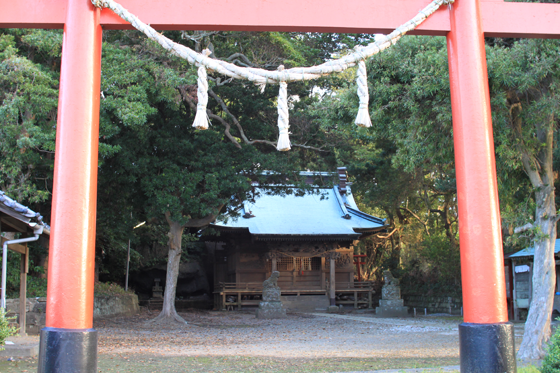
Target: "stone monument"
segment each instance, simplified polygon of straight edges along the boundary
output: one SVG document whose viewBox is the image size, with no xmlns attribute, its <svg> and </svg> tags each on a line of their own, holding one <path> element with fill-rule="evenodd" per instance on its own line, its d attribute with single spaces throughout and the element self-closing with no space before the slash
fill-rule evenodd
<svg viewBox="0 0 560 373">
<path fill-rule="evenodd" d="M 401 299 L 399 280 L 394 277 L 388 269 L 383 272 L 384 281 L 384 285 L 382 288 L 382 298 L 380 301 L 380 306 L 376 308 L 376 315 L 383 317 L 408 317 L 408 307 L 403 306 L 403 299 Z"/>
<path fill-rule="evenodd" d="M 152 287 L 152 291 L 153 293 L 152 298 L 157 299 L 162 299 L 163 297 L 163 289 L 161 285 L 160 287 L 160 281 L 162 281 L 158 278 L 156 278 L 155 280 L 154 278 L 155 284 L 156 285 Z"/>
<path fill-rule="evenodd" d="M 276 284 L 279 277 L 279 271 L 273 271 L 270 278 L 263 282 L 263 286 L 262 299 L 256 312 L 256 317 L 260 319 L 273 319 L 286 317 L 286 311 L 284 308 L 280 299 L 281 293 L 279 286 Z"/>
</svg>

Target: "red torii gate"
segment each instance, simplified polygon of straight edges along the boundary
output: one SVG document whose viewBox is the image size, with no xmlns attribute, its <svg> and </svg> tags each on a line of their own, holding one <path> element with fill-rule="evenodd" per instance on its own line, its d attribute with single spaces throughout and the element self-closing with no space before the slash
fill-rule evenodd
<svg viewBox="0 0 560 373">
<path fill-rule="evenodd" d="M 447 36 L 451 91 L 459 213 L 459 222 L 465 322 L 460 325 L 461 355 L 461 370 L 467 372 L 512 372 L 516 371 L 512 324 L 508 323 L 502 253 L 502 244 L 484 40 L 483 36 L 546 38 L 560 38 L 560 6 L 555 4 L 509 3 L 493 0 L 457 0 L 450 6 L 441 8 L 411 34 L 438 35 Z M 0 28 L 64 28 L 52 211 L 46 327 L 41 333 L 39 372 L 97 372 L 97 333 L 92 327 L 99 109 L 101 45 L 102 29 L 127 29 L 132 28 L 110 11 L 97 9 L 87 0 L 0 0 Z M 426 0 L 305 0 L 205 0 L 197 1 L 175 0 L 121 0 L 121 4 L 145 22 L 160 30 L 229 30 L 376 33 L 388 33 L 412 17 L 430 1 Z"/>
</svg>

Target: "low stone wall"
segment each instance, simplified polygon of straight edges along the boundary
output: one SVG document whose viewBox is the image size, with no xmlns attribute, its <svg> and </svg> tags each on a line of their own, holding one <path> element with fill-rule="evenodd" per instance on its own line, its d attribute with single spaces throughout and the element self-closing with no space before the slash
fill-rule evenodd
<svg viewBox="0 0 560 373">
<path fill-rule="evenodd" d="M 138 295 L 132 294 L 133 295 L 113 296 L 103 296 L 95 297 L 94 302 L 94 319 L 98 318 L 114 316 L 126 316 L 135 314 L 139 312 Z M 26 332 L 29 334 L 38 334 L 45 325 L 46 298 L 27 298 L 26 303 Z M 19 299 L 6 299 L 7 317 L 19 317 Z"/>
<path fill-rule="evenodd" d="M 414 295 L 409 294 L 402 296 L 404 300 L 404 305 L 413 308 L 417 308 L 417 314 L 420 315 L 424 313 L 424 309 L 427 309 L 427 313 L 449 313 L 449 307 L 451 304 L 451 312 L 458 315 L 461 313 L 462 303 L 462 298 L 457 298 L 445 296 L 436 296 Z"/>
<path fill-rule="evenodd" d="M 112 296 L 96 296 L 94 302 L 94 318 L 116 316 L 128 316 L 133 315 L 139 312 L 139 304 L 137 295 L 133 294 L 132 295 Z"/>
<path fill-rule="evenodd" d="M 40 331 L 45 325 L 46 298 L 26 298 L 26 332 L 29 334 L 39 334 Z M 16 317 L 15 321 L 19 324 L 19 298 L 15 299 L 6 299 L 7 317 Z"/>
</svg>

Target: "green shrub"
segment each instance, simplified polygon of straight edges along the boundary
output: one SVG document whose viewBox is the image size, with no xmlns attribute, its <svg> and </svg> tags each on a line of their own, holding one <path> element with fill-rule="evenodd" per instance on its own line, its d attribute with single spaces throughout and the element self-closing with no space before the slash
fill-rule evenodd
<svg viewBox="0 0 560 373">
<path fill-rule="evenodd" d="M 555 332 L 552 336 L 549 343 L 548 350 L 542 365 L 541 370 L 542 373 L 560 373 L 560 328 L 557 328 Z"/>
<path fill-rule="evenodd" d="M 107 283 L 97 282 L 94 286 L 94 292 L 95 296 L 120 296 L 128 294 L 135 294 L 131 291 L 126 292 L 122 287 L 115 283 Z"/>
<path fill-rule="evenodd" d="M 3 348 L 6 338 L 17 334 L 17 328 L 9 326 L 11 320 L 15 319 L 13 318 L 7 318 L 6 316 L 6 312 L 4 308 L 0 308 L 0 351 L 5 349 Z"/>
</svg>

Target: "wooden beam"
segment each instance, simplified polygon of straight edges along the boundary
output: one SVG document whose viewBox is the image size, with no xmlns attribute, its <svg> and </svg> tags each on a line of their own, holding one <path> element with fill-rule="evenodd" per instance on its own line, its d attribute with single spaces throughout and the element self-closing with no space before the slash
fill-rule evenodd
<svg viewBox="0 0 560 373">
<path fill-rule="evenodd" d="M 8 249 L 21 254 L 25 255 L 28 253 L 28 249 L 26 245 L 16 244 L 10 244 L 9 246 L 8 244 Z M 4 237 L 0 237 L 0 244 L 2 244 L 3 245 L 5 241 L 7 241 L 9 240 Z"/>
<path fill-rule="evenodd" d="M 20 336 L 27 336 L 26 329 L 26 301 L 27 283 L 28 263 L 29 257 L 27 249 L 26 252 L 26 253 L 21 255 L 20 278 L 20 303 L 19 322 L 20 330 L 19 332 Z M 27 245 L 25 245 L 26 249 Z"/>
<path fill-rule="evenodd" d="M 0 219 L 2 219 L 2 222 L 7 224 L 16 229 L 17 232 L 26 232 L 31 229 L 27 224 L 31 219 L 24 216 L 0 204 Z M 3 231 L 7 231 L 5 228 Z"/>
<path fill-rule="evenodd" d="M 28 231 L 29 227 L 24 223 L 18 220 L 8 216 L 1 216 L 0 214 L 0 221 L 2 225 L 2 232 L 9 232 L 24 233 Z"/>
<path fill-rule="evenodd" d="M 146 23 L 159 30 L 219 30 L 327 32 L 360 33 L 388 33 L 417 14 L 419 10 L 429 4 L 430 0 L 346 0 L 342 6 L 338 0 L 308 0 L 304 2 L 297 0 L 209 0 L 194 2 L 179 0 L 118 0 L 121 4 Z M 560 38 L 560 4 L 523 3 L 483 0 L 480 7 L 484 34 L 488 37 Z M 0 28 L 63 28 L 67 10 L 67 2 L 63 0 L 0 0 Z M 417 29 L 413 34 L 445 35 L 450 31 L 449 10 L 444 6 Z M 105 29 L 130 29 L 131 27 L 109 10 L 102 10 L 100 22 Z"/>
</svg>

